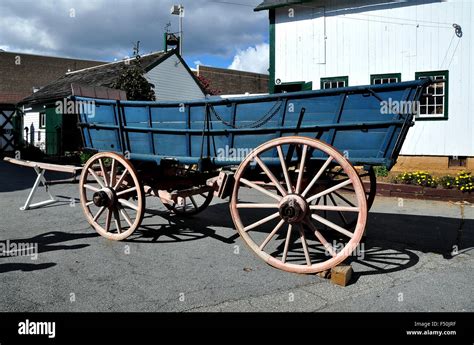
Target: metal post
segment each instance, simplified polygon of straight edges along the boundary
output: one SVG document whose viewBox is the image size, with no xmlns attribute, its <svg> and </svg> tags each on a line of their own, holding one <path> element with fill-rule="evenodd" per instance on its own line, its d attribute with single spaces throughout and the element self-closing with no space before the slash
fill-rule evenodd
<svg viewBox="0 0 474 345">
<path fill-rule="evenodd" d="M 183 25 L 184 9 L 183 5 L 180 5 L 179 24 L 180 39 L 179 44 L 179 50 L 180 56 L 183 56 L 183 41 L 184 43 L 183 36 Z"/>
</svg>

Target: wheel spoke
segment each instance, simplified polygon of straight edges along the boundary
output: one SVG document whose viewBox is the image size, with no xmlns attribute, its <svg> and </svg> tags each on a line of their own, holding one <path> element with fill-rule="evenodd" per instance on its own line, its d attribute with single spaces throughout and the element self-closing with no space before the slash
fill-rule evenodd
<svg viewBox="0 0 474 345">
<path fill-rule="evenodd" d="M 283 251 L 282 262 L 284 263 L 286 262 L 289 246 L 290 241 L 291 237 L 292 229 L 292 224 L 289 224 L 287 234 L 285 241 L 284 252 Z"/>
<path fill-rule="evenodd" d="M 313 232 L 320 243 L 325 247 L 326 251 L 330 253 L 332 255 L 331 256 L 335 257 L 337 254 L 334 250 L 333 248 L 327 241 L 324 237 L 318 230 L 309 218 L 306 222 L 306 223 L 310 228 Z"/>
<path fill-rule="evenodd" d="M 341 233 L 345 235 L 350 238 L 354 237 L 353 236 L 353 233 L 352 233 L 346 229 L 343 228 L 336 224 L 335 224 L 328 220 L 315 214 L 312 214 L 311 217 L 317 221 Z"/>
<path fill-rule="evenodd" d="M 92 201 L 90 201 L 86 203 L 87 208 L 88 207 L 94 204 L 94 202 Z"/>
<path fill-rule="evenodd" d="M 253 188 L 261 192 L 262 193 L 267 195 L 279 201 L 283 198 L 280 196 L 270 192 L 267 190 L 259 186 L 254 183 L 247 180 L 248 179 L 241 178 L 240 181 L 241 182 L 249 187 Z"/>
<path fill-rule="evenodd" d="M 264 248 L 277 232 L 283 225 L 286 222 L 282 219 L 276 226 L 273 230 L 267 237 L 264 241 L 260 246 L 260 250 L 263 250 Z"/>
<path fill-rule="evenodd" d="M 128 169 L 126 168 L 115 185 L 113 188 L 115 190 L 121 185 L 124 179 L 128 172 Z"/>
<path fill-rule="evenodd" d="M 102 159 L 99 159 L 99 163 L 101 170 L 104 182 L 105 182 L 105 186 L 108 186 L 109 185 L 108 180 L 108 176 L 105 169 Z"/>
<path fill-rule="evenodd" d="M 88 184 L 84 184 L 83 187 L 90 190 L 94 192 L 98 192 L 101 190 L 97 188 Z"/>
<path fill-rule="evenodd" d="M 112 213 L 109 208 L 108 210 L 107 208 L 107 213 L 105 226 L 106 232 L 109 232 L 110 228 L 110 225 Z"/>
<path fill-rule="evenodd" d="M 122 205 L 130 208 L 136 210 L 134 211 L 138 211 L 138 206 L 124 199 L 118 199 L 118 202 Z"/>
<path fill-rule="evenodd" d="M 300 166 L 300 170 L 298 175 L 296 189 L 295 193 L 298 194 L 300 193 L 302 181 L 303 178 L 306 161 L 307 151 L 308 147 L 307 145 L 303 145 L 303 149 L 301 161 Z"/>
<path fill-rule="evenodd" d="M 308 247 L 304 233 L 304 231 L 301 225 L 299 225 L 300 238 L 301 238 L 302 245 L 306 260 L 307 265 L 310 266 L 312 265 L 311 260 L 309 254 Z"/>
<path fill-rule="evenodd" d="M 292 185 L 290 180 L 286 163 L 281 147 L 282 146 L 277 146 L 277 149 L 280 161 L 285 179 L 287 186 L 288 193 L 292 193 Z"/>
<path fill-rule="evenodd" d="M 308 199 L 307 200 L 308 203 L 322 196 L 324 196 L 342 188 L 343 187 L 348 185 L 352 183 L 351 180 L 347 180 L 332 187 L 313 196 Z"/>
<path fill-rule="evenodd" d="M 311 205 L 310 208 L 312 210 L 332 211 L 345 212 L 358 212 L 361 210 L 357 207 L 349 207 L 341 206 L 335 205 L 337 206 L 323 205 Z"/>
<path fill-rule="evenodd" d="M 95 223 L 98 219 L 103 213 L 106 208 L 105 207 L 101 207 L 95 216 L 94 216 L 93 220 Z"/>
<path fill-rule="evenodd" d="M 105 189 L 106 187 L 103 183 L 102 181 L 97 175 L 90 167 L 88 170 L 88 171 L 94 178 L 101 187 L 101 188 Z"/>
<path fill-rule="evenodd" d="M 344 197 L 338 193 L 336 192 L 333 193 L 340 198 L 342 200 L 348 204 L 353 207 L 357 207 L 354 204 Z"/>
<path fill-rule="evenodd" d="M 280 216 L 281 215 L 277 212 L 273 214 L 258 221 L 248 226 L 243 229 L 244 231 L 248 231 L 255 228 L 272 220 Z"/>
<path fill-rule="evenodd" d="M 286 197 L 287 193 L 282 186 L 278 180 L 266 165 L 258 156 L 255 156 L 254 159 L 270 179 L 275 185 L 282 195 Z"/>
<path fill-rule="evenodd" d="M 109 187 L 114 187 L 114 183 L 116 178 L 116 165 L 117 161 L 114 159 L 112 159 L 112 161 L 110 175 Z"/>
<path fill-rule="evenodd" d="M 133 223 L 128 214 L 124 208 L 120 208 L 120 212 L 123 216 L 126 221 L 129 225 L 131 228 L 133 224 Z"/>
<path fill-rule="evenodd" d="M 132 187 L 132 188 L 127 189 L 117 193 L 117 196 L 119 196 L 132 192 L 137 190 L 137 188 L 136 187 Z"/>
<path fill-rule="evenodd" d="M 329 157 L 321 168 L 304 191 L 302 194 L 302 197 L 305 197 L 306 195 L 311 189 L 323 173 L 327 168 L 332 161 L 333 159 L 333 157 Z"/>
<path fill-rule="evenodd" d="M 255 208 L 259 209 L 278 208 L 278 204 L 274 204 L 264 203 L 260 204 L 252 203 L 239 203 L 241 204 L 236 204 L 236 207 L 239 209 L 250 209 Z"/>
<path fill-rule="evenodd" d="M 119 234 L 122 233 L 122 229 L 120 219 L 119 213 L 117 209 L 114 209 L 114 220 L 117 230 L 117 231 Z"/>
<path fill-rule="evenodd" d="M 191 196 L 189 197 L 192 203 L 196 210 L 199 208 L 194 198 L 192 197 L 194 196 Z"/>
</svg>

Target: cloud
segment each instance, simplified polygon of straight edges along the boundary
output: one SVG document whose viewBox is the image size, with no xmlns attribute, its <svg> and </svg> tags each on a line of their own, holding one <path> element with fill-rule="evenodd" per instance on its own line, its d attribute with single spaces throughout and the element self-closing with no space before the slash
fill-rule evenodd
<svg viewBox="0 0 474 345">
<path fill-rule="evenodd" d="M 266 42 L 255 46 L 251 46 L 244 50 L 239 50 L 237 54 L 235 55 L 232 64 L 228 67 L 231 69 L 260 73 L 268 74 L 269 62 L 269 46 Z"/>
<path fill-rule="evenodd" d="M 50 55 L 111 61 L 115 58 L 119 59 L 126 55 L 130 55 L 134 42 L 141 40 L 141 54 L 163 49 L 163 34 L 165 25 L 170 21 L 172 33 L 178 31 L 178 17 L 170 14 L 170 9 L 176 0 L 151 0 L 129 1 L 105 0 L 59 0 L 55 1 L 45 0 L 0 0 L 0 44 L 12 51 L 36 53 Z M 180 0 L 185 7 L 184 28 L 184 56 L 197 60 L 203 55 L 221 57 L 231 60 L 236 51 L 265 42 L 268 36 L 268 15 L 265 11 L 256 13 L 252 10 L 259 1 L 251 0 L 239 0 L 240 6 L 208 0 L 193 1 L 189 0 Z"/>
</svg>

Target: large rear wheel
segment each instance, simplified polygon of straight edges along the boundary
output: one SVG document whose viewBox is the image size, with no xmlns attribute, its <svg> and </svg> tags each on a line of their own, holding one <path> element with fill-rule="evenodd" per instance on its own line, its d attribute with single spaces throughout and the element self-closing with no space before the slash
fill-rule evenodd
<svg viewBox="0 0 474 345">
<path fill-rule="evenodd" d="M 367 199 L 365 191 L 357 172 L 348 160 L 333 147 L 318 140 L 304 137 L 282 137 L 263 144 L 246 157 L 237 170 L 235 176 L 235 183 L 230 203 L 230 211 L 236 228 L 245 243 L 265 262 L 275 267 L 286 271 L 298 273 L 314 273 L 330 269 L 343 261 L 357 248 L 363 234 L 367 218 Z M 320 203 L 322 199 L 332 196 L 336 191 L 343 195 L 348 203 L 335 205 Z M 340 182 L 334 181 L 328 173 L 337 166 L 341 167 L 347 178 Z M 353 228 L 341 223 L 340 214 L 356 215 L 357 222 Z M 350 187 L 353 193 L 342 192 L 345 187 Z"/>
</svg>

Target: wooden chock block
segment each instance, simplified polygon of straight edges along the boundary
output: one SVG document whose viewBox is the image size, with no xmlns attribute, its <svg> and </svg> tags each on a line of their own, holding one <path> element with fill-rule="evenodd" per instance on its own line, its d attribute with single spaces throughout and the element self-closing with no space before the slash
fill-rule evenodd
<svg viewBox="0 0 474 345">
<path fill-rule="evenodd" d="M 353 271 L 351 265 L 339 265 L 337 266 L 332 268 L 331 271 L 331 282 L 334 284 L 342 286 L 347 286 L 350 281 Z"/>
</svg>

